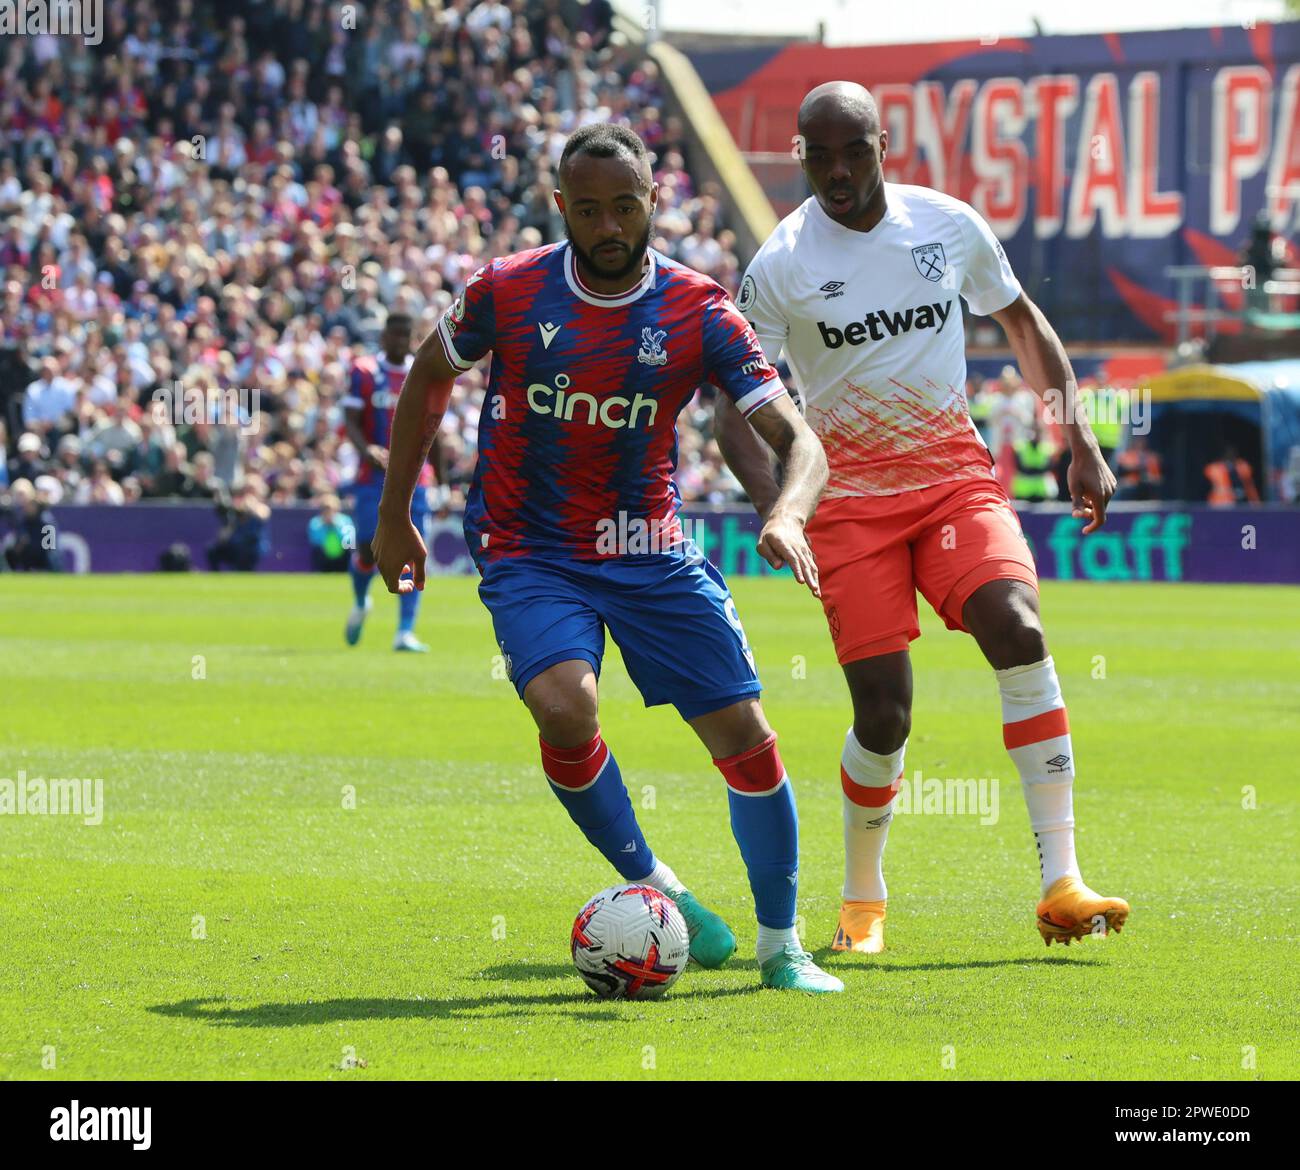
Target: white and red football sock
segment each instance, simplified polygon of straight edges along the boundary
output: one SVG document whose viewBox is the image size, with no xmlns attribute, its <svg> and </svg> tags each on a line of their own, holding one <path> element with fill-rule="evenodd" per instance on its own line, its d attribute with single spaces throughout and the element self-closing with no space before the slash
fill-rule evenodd
<svg viewBox="0 0 1300 1170">
<path fill-rule="evenodd" d="M 1038 848 L 1043 892 L 1063 875 L 1080 876 L 1075 853 L 1072 795 L 1074 764 L 1067 714 L 1051 656 L 1039 662 L 996 671 L 1002 703 L 1004 743 L 1018 770 L 1032 828 Z"/>
<path fill-rule="evenodd" d="M 846 735 L 841 764 L 842 799 L 845 857 L 845 878 L 842 895 L 845 900 L 856 901 L 886 900 L 887 892 L 882 869 L 882 862 L 895 800 L 902 776 L 906 742 L 896 751 L 886 754 L 872 752 L 861 746 L 851 727 Z"/>
</svg>

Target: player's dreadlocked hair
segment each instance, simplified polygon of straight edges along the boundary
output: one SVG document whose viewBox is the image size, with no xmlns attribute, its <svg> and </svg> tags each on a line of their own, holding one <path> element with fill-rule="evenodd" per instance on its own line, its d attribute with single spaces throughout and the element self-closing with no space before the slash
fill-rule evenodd
<svg viewBox="0 0 1300 1170">
<path fill-rule="evenodd" d="M 636 133 L 626 126 L 609 123 L 593 123 L 580 128 L 568 138 L 562 152 L 557 172 L 562 176 L 570 159 L 575 156 L 581 154 L 604 158 L 615 157 L 621 154 L 628 156 L 635 165 L 638 175 L 642 174 L 649 158 L 645 145 Z"/>
</svg>

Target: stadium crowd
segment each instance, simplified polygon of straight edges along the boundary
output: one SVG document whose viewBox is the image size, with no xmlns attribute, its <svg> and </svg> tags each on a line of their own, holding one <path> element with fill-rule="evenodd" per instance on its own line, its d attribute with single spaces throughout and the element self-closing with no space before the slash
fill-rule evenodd
<svg viewBox="0 0 1300 1170">
<path fill-rule="evenodd" d="M 106 7 L 102 45 L 71 36 L 6 36 L 0 55 L 0 505 L 33 518 L 58 502 L 119 505 L 160 498 L 208 500 L 239 515 L 294 501 L 315 505 L 332 533 L 359 459 L 343 432 L 340 402 L 354 358 L 374 350 L 388 310 L 411 313 L 423 337 L 474 270 L 489 259 L 564 237 L 551 194 L 566 135 L 587 122 L 613 120 L 630 125 L 651 146 L 660 193 L 653 245 L 736 290 L 741 268 L 718 189 L 693 177 L 681 122 L 664 114 L 658 65 L 616 33 L 608 0 L 376 0 L 349 7 L 318 0 L 128 0 Z M 1010 369 L 999 379 L 967 386 L 972 412 L 1012 493 L 1030 501 L 1065 496 L 1063 444 L 1029 392 Z M 718 502 L 744 498 L 711 437 L 711 390 L 705 387 L 682 418 L 679 483 L 686 500 Z M 481 367 L 464 377 L 442 435 L 441 506 L 459 506 L 473 469 L 485 382 Z M 1140 448 L 1116 453 L 1121 490 L 1139 498 L 1158 492 L 1159 464 Z M 1233 491 L 1239 480 L 1229 459 L 1223 470 Z"/>
<path fill-rule="evenodd" d="M 0 72 L 0 194 L 3 321 L 0 331 L 0 483 L 26 480 L 39 502 L 127 504 L 149 498 L 230 500 L 237 488 L 263 504 L 309 501 L 328 511 L 356 473 L 357 455 L 342 433 L 340 400 L 355 356 L 374 351 L 387 310 L 409 311 L 423 337 L 475 269 L 491 258 L 564 238 L 551 194 L 566 135 L 589 121 L 617 120 L 633 127 L 653 150 L 660 198 L 653 245 L 736 289 L 740 267 L 717 188 L 692 178 L 680 121 L 660 115 L 662 91 L 656 64 L 616 35 L 606 0 L 370 0 L 346 29 L 342 8 L 319 0 L 135 0 L 107 8 L 103 44 L 89 49 L 74 37 L 7 37 Z M 443 503 L 457 505 L 472 472 L 485 377 L 479 369 L 464 378 L 443 433 Z M 738 492 L 707 432 L 712 410 L 697 401 L 683 426 L 680 483 L 687 498 L 721 500 Z"/>
</svg>

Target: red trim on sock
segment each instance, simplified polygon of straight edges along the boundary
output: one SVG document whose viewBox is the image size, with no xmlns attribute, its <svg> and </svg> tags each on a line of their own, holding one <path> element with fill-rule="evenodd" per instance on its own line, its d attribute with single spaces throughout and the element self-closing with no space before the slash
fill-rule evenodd
<svg viewBox="0 0 1300 1170">
<path fill-rule="evenodd" d="M 841 765 L 842 790 L 851 802 L 861 807 L 877 808 L 888 804 L 898 792 L 903 774 L 902 771 L 890 784 L 882 786 L 869 786 L 859 784 L 850 777 L 845 768 Z"/>
<path fill-rule="evenodd" d="M 785 770 L 776 747 L 777 735 L 773 733 L 759 745 L 733 756 L 713 760 L 729 786 L 738 792 L 752 794 L 773 791 L 785 777 Z"/>
<path fill-rule="evenodd" d="M 590 783 L 605 765 L 609 752 L 598 731 L 592 739 L 577 747 L 559 748 L 549 744 L 539 735 L 539 740 L 544 772 L 553 783 L 566 788 L 580 788 Z"/>
<path fill-rule="evenodd" d="M 368 563 L 363 560 L 359 553 L 353 553 L 353 563 L 359 572 L 372 573 L 375 568 L 375 563 Z"/>
<path fill-rule="evenodd" d="M 1009 750 L 1069 734 L 1069 729 L 1066 708 L 1060 707 L 1027 719 L 1003 724 L 1004 745 Z"/>
</svg>

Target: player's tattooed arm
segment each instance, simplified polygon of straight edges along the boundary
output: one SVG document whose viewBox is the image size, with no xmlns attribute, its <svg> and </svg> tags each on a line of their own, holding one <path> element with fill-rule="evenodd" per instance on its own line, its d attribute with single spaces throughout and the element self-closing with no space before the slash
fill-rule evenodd
<svg viewBox="0 0 1300 1170">
<path fill-rule="evenodd" d="M 828 469 L 823 447 L 787 394 L 782 394 L 744 418 L 731 406 L 737 425 L 718 420 L 717 430 L 728 429 L 732 456 L 718 437 L 725 456 L 749 494 L 765 523 L 758 542 L 758 552 L 777 570 L 789 563 L 796 580 L 807 585 L 815 596 L 820 596 L 817 566 L 804 531 L 827 481 Z M 754 439 L 755 434 L 763 439 L 780 460 L 783 483 L 778 487 L 765 454 Z M 749 478 L 749 482 L 731 459 L 735 455 Z"/>
<path fill-rule="evenodd" d="M 379 509 L 379 525 L 371 545 L 376 565 L 390 593 L 424 589 L 426 549 L 422 537 L 410 519 L 411 499 L 450 400 L 456 373 L 445 356 L 435 328 L 423 342 L 408 373 L 393 416 L 386 476 Z M 399 580 L 408 567 L 412 574 L 411 582 Z"/>
<path fill-rule="evenodd" d="M 1044 399 L 1055 420 L 1060 424 L 1071 449 L 1071 462 L 1067 473 L 1075 517 L 1087 520 L 1084 535 L 1104 525 L 1107 505 L 1116 490 L 1117 480 L 1102 454 L 1085 412 L 1077 407 L 1077 383 L 1066 352 L 1057 334 L 1040 309 L 1023 292 L 1010 305 L 992 314 L 1003 328 L 1027 384 Z"/>
</svg>

